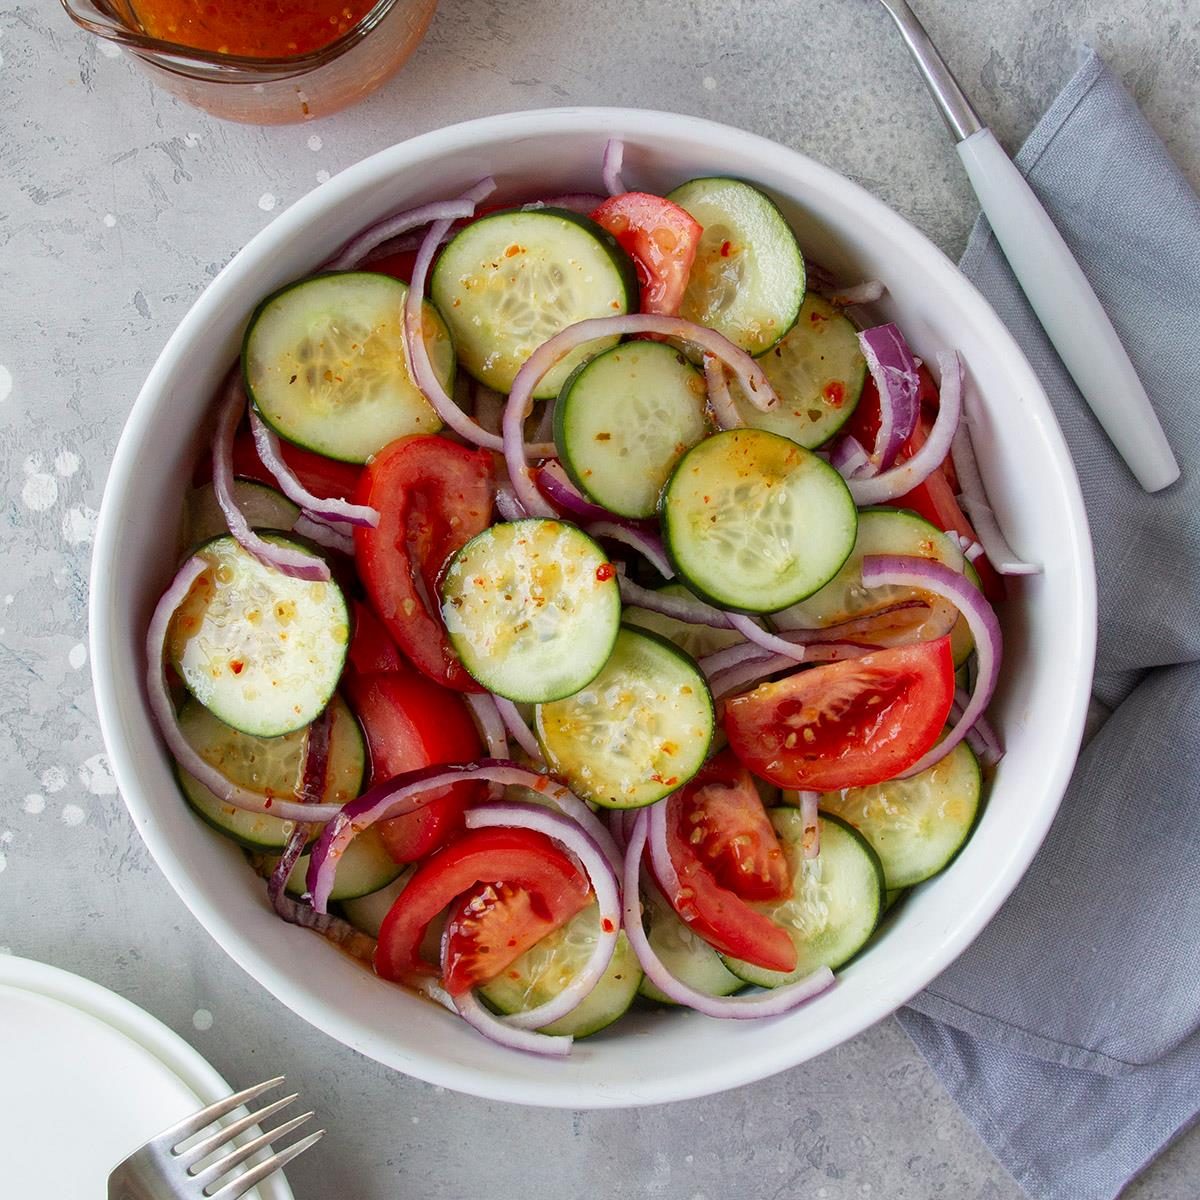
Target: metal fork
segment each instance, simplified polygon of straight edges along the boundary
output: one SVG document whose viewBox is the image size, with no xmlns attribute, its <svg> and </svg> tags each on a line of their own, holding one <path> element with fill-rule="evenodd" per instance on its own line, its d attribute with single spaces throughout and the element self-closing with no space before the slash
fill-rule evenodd
<svg viewBox="0 0 1200 1200">
<path fill-rule="evenodd" d="M 218 1128 L 213 1134 L 180 1150 L 179 1146 L 231 1112 L 284 1082 L 283 1075 L 256 1085 L 214 1103 L 189 1116 L 150 1140 L 116 1167 L 108 1178 L 108 1200 L 235 1200 L 316 1143 L 326 1131 L 319 1129 L 238 1175 L 215 1191 L 210 1190 L 222 1177 L 284 1135 L 291 1133 L 315 1114 L 311 1111 L 293 1118 L 267 1132 L 258 1135 L 206 1167 L 199 1164 L 251 1128 L 298 1099 L 298 1093 L 291 1094 Z"/>
</svg>

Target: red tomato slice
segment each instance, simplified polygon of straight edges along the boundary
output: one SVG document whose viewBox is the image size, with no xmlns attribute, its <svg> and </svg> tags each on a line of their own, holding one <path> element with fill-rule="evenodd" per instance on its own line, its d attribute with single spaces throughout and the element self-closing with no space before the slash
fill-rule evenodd
<svg viewBox="0 0 1200 1200">
<path fill-rule="evenodd" d="M 786 856 L 778 841 L 752 777 L 730 751 L 725 751 L 706 764 L 700 786 L 685 788 L 669 801 L 668 820 L 674 823 L 674 834 L 681 858 L 675 861 L 677 871 L 692 858 L 698 859 L 722 886 L 747 900 L 784 899 L 791 893 L 791 877 Z"/>
<path fill-rule="evenodd" d="M 701 225 L 685 210 L 662 197 L 645 193 L 631 192 L 610 197 L 591 214 L 592 218 L 615 237 L 620 245 L 634 259 L 641 287 L 641 311 L 677 316 L 703 231 Z"/>
<path fill-rule="evenodd" d="M 443 984 L 452 995 L 461 994 L 496 978 L 519 957 L 543 938 L 553 932 L 586 906 L 590 898 L 585 888 L 582 893 L 573 888 L 554 893 L 549 899 L 541 893 L 507 882 L 481 884 L 463 896 L 451 911 L 447 925 L 447 957 Z"/>
<path fill-rule="evenodd" d="M 492 508 L 492 457 L 487 451 L 468 449 L 435 434 L 399 438 L 380 451 L 364 471 L 356 501 L 375 507 L 382 514 L 378 527 L 355 529 L 356 564 L 374 609 L 406 656 L 424 674 L 436 682 L 463 692 L 480 690 L 462 666 L 449 643 L 436 608 L 439 577 L 449 557 L 490 524 Z"/>
<path fill-rule="evenodd" d="M 954 665 L 949 637 L 878 651 L 859 658 L 798 671 L 782 680 L 764 685 L 726 703 L 724 726 L 733 752 L 750 770 L 781 787 L 823 791 L 873 784 L 896 777 L 920 758 L 936 741 L 946 722 L 954 696 Z"/>
<path fill-rule="evenodd" d="M 453 901 L 480 883 L 505 884 L 539 897 L 528 909 L 544 918 L 566 920 L 589 901 L 589 884 L 572 862 L 544 834 L 522 829 L 486 828 L 468 832 L 420 865 L 382 922 L 373 964 L 378 975 L 397 982 L 413 974 L 429 974 L 435 969 L 420 957 L 420 946 L 430 922 Z M 470 977 L 465 961 L 456 981 Z"/>
<path fill-rule="evenodd" d="M 353 633 L 348 651 L 347 661 L 349 670 L 360 675 L 407 670 L 407 663 L 384 625 L 367 604 L 356 599 L 352 601 L 353 615 Z"/>
<path fill-rule="evenodd" d="M 692 839 L 693 826 L 688 818 L 694 810 L 696 794 L 712 787 L 726 789 L 723 779 L 732 774 L 726 766 L 706 766 L 690 783 L 667 798 L 667 847 L 680 884 L 676 890 L 663 886 L 663 893 L 681 919 L 718 951 L 772 970 L 792 971 L 796 964 L 796 948 L 787 932 L 719 881 L 707 861 L 699 855 Z"/>
<path fill-rule="evenodd" d="M 363 471 L 362 467 L 332 459 L 294 445 L 280 439 L 281 454 L 285 462 L 290 466 L 306 489 L 320 498 L 335 497 L 347 500 L 355 494 Z M 233 468 L 235 476 L 258 481 L 277 488 L 278 484 L 259 458 L 252 435 L 247 431 L 242 431 L 235 440 L 233 454 Z"/>
<path fill-rule="evenodd" d="M 399 774 L 433 764 L 466 762 L 480 757 L 482 750 L 477 731 L 464 702 L 458 695 L 409 670 L 369 675 L 346 674 L 343 687 L 363 726 L 370 751 L 372 784 L 384 781 Z M 483 785 L 473 781 L 449 786 L 423 807 L 411 813 L 382 821 L 376 826 L 392 858 L 398 862 L 413 862 L 436 850 L 462 829 L 464 810 L 481 796 Z"/>
</svg>

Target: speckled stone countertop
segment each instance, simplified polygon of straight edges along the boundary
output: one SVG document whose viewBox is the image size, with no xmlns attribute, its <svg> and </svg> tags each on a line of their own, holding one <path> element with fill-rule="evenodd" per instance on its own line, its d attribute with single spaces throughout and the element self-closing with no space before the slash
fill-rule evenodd
<svg viewBox="0 0 1200 1200">
<path fill-rule="evenodd" d="M 258 129 L 222 124 L 159 93 L 124 59 L 75 30 L 52 0 L 18 0 L 0 8 L 0 450 L 3 463 L 0 578 L 0 949 L 72 969 L 117 990 L 179 1031 L 240 1086 L 284 1068 L 331 1134 L 289 1172 L 299 1200 L 457 1200 L 476 1195 L 508 1200 L 594 1195 L 694 1200 L 758 1197 L 1015 1200 L 1021 1193 L 987 1152 L 892 1020 L 817 1060 L 734 1094 L 636 1112 L 550 1112 L 477 1101 L 388 1072 L 306 1026 L 239 970 L 200 928 L 153 865 L 116 794 L 96 725 L 85 644 L 89 547 L 109 460 L 135 393 L 164 341 L 204 285 L 249 237 L 297 198 L 349 164 L 406 136 L 484 113 L 569 103 L 638 105 L 713 117 L 791 144 L 860 181 L 958 256 L 976 209 L 952 148 L 886 16 L 868 0 L 587 0 L 443 0 L 427 39 L 403 74 L 358 108 L 305 127 Z M 1072 72 L 1078 42 L 1094 44 L 1125 80 L 1194 182 L 1200 184 L 1200 39 L 1192 0 L 921 0 L 927 26 L 1000 138 L 1013 150 Z M 1200 1175 L 1200 1131 L 1192 1131 L 1128 1190 L 1134 1200 L 1194 1200 Z"/>
</svg>

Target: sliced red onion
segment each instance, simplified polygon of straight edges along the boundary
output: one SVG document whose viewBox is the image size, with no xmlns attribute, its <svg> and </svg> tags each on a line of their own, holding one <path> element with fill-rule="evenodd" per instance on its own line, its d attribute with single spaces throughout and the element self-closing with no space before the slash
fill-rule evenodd
<svg viewBox="0 0 1200 1200">
<path fill-rule="evenodd" d="M 624 143 L 620 139 L 610 138 L 605 146 L 602 161 L 602 177 L 604 185 L 610 196 L 622 194 L 627 191 L 622 178 L 621 173 L 623 163 Z"/>
<path fill-rule="evenodd" d="M 425 234 L 415 232 L 398 236 L 379 245 L 367 254 L 358 265 L 358 269 L 366 269 L 379 260 L 400 254 L 416 252 L 425 239 Z M 443 245 L 452 239 L 455 231 L 452 226 L 441 238 L 439 243 Z"/>
<path fill-rule="evenodd" d="M 728 613 L 729 625 L 744 636 L 749 641 L 769 652 L 787 657 L 797 662 L 803 661 L 808 657 L 804 646 L 774 634 L 764 629 L 754 620 L 741 614 Z"/>
<path fill-rule="evenodd" d="M 719 359 L 711 354 L 705 354 L 703 358 L 704 375 L 706 381 L 708 404 L 716 425 L 723 430 L 738 428 L 744 426 L 744 422 L 732 399 L 723 367 Z"/>
<path fill-rule="evenodd" d="M 802 843 L 803 857 L 807 859 L 818 858 L 820 851 L 819 792 L 806 790 L 798 791 L 799 804 L 803 826 Z"/>
<path fill-rule="evenodd" d="M 939 412 L 926 440 L 910 459 L 871 478 L 847 480 L 847 485 L 857 506 L 865 506 L 883 503 L 911 490 L 930 476 L 945 459 L 960 420 L 962 384 L 961 364 L 956 352 L 938 353 L 941 376 Z"/>
<path fill-rule="evenodd" d="M 534 485 L 526 458 L 527 451 L 523 443 L 524 423 L 532 408 L 532 393 L 538 382 L 564 357 L 591 341 L 628 335 L 651 333 L 682 339 L 719 358 L 734 371 L 752 404 L 764 411 L 778 406 L 779 401 L 761 367 L 746 353 L 715 331 L 681 318 L 649 313 L 636 313 L 616 316 L 585 319 L 560 331 L 545 342 L 525 361 L 513 381 L 503 419 L 503 448 L 511 479 L 519 499 L 530 516 L 557 516 Z"/>
<path fill-rule="evenodd" d="M 504 521 L 514 521 L 522 519 L 526 516 L 525 510 L 517 499 L 511 484 L 506 481 L 501 481 L 496 487 L 495 502 L 496 510 Z"/>
<path fill-rule="evenodd" d="M 651 947 L 642 925 L 639 885 L 642 857 L 646 842 L 650 813 L 641 809 L 633 826 L 625 853 L 623 899 L 625 931 L 645 974 L 660 991 L 675 1003 L 689 1007 L 707 1016 L 724 1019 L 748 1019 L 780 1015 L 790 1011 L 834 984 L 834 975 L 828 968 L 823 967 L 803 979 L 768 991 L 733 997 L 712 997 L 687 986 L 670 973 Z"/>
<path fill-rule="evenodd" d="M 327 522 L 343 522 L 351 526 L 376 527 L 381 515 L 371 506 L 353 504 L 340 498 L 321 498 L 307 490 L 283 458 L 278 436 L 261 418 L 254 406 L 250 406 L 250 424 L 257 452 L 262 463 L 275 479 L 284 495 L 312 516 Z"/>
<path fill-rule="evenodd" d="M 507 733 L 494 697 L 488 693 L 465 693 L 464 698 L 471 710 L 490 757 L 496 760 L 507 759 L 509 752 Z M 501 799 L 504 794 L 504 786 L 494 781 L 488 784 L 489 798 L 495 801 Z"/>
<path fill-rule="evenodd" d="M 986 718 L 981 716 L 975 722 L 972 728 L 966 735 L 966 739 L 971 748 L 985 765 L 992 766 L 999 762 L 1004 756 L 1004 750 L 997 734 Z M 962 689 L 956 689 L 954 704 L 952 708 L 952 716 L 956 719 L 960 718 L 970 699 L 969 694 Z"/>
<path fill-rule="evenodd" d="M 970 430 L 970 418 L 964 414 L 951 444 L 951 454 L 961 490 L 960 503 L 975 528 L 983 551 L 998 573 L 1002 575 L 1029 575 L 1041 573 L 1042 566 L 1022 561 L 1008 543 L 989 504 L 973 446 Z"/>
<path fill-rule="evenodd" d="M 886 291 L 885 285 L 879 280 L 867 280 L 846 288 L 837 289 L 830 298 L 831 303 L 840 307 L 849 307 L 878 302 Z"/>
<path fill-rule="evenodd" d="M 571 482 L 565 470 L 557 459 L 552 458 L 540 467 L 537 473 L 536 483 L 552 504 L 574 519 L 589 521 L 607 521 L 613 519 L 613 514 L 583 497 Z"/>
<path fill-rule="evenodd" d="M 786 669 L 798 667 L 794 656 L 780 654 L 751 660 L 713 676 L 708 680 L 714 701 L 741 690 L 769 676 Z M 863 646 L 846 643 L 823 643 L 807 646 L 805 662 L 807 666 L 862 657 L 878 649 L 874 646 Z"/>
<path fill-rule="evenodd" d="M 453 1005 L 463 1019 L 485 1037 L 510 1049 L 550 1056 L 563 1057 L 569 1055 L 574 1039 L 569 1035 L 550 1035 L 512 1026 L 505 1020 L 495 1015 L 481 1003 L 471 990 L 452 997 Z M 448 944 L 448 938 L 443 938 L 443 952 Z"/>
<path fill-rule="evenodd" d="M 668 830 L 667 821 L 670 797 L 649 806 L 647 820 L 647 844 L 654 875 L 665 897 L 679 897 L 684 889 L 669 851 Z M 627 815 L 624 829 L 626 852 L 641 810 L 632 810 Z"/>
<path fill-rule="evenodd" d="M 541 833 L 557 842 L 579 861 L 593 889 L 599 910 L 599 935 L 586 963 L 564 988 L 549 1001 L 532 1009 L 505 1016 L 504 1024 L 523 1029 L 540 1029 L 569 1014 L 591 993 L 608 968 L 616 948 L 620 930 L 621 908 L 616 873 L 600 847 L 570 819 L 536 805 L 513 803 L 499 803 L 467 811 L 466 828 L 505 827 L 522 828 Z"/>
<path fill-rule="evenodd" d="M 494 697 L 495 707 L 509 735 L 534 762 L 542 762 L 542 754 L 540 746 L 534 734 L 513 702 L 501 697 Z"/>
<path fill-rule="evenodd" d="M 337 528 L 328 523 L 308 514 L 302 513 L 293 524 L 294 532 L 328 549 L 333 550 L 352 558 L 356 552 L 352 535 Z"/>
<path fill-rule="evenodd" d="M 328 765 L 332 721 L 329 707 L 310 726 L 306 736 L 305 756 L 298 798 L 301 803 L 312 805 L 320 802 L 324 794 Z M 315 828 L 315 824 L 298 821 L 289 836 L 282 854 L 268 879 L 267 890 L 272 906 L 281 918 L 290 922 L 296 914 L 293 904 L 281 904 L 289 878 Z"/>
<path fill-rule="evenodd" d="M 912 353 L 898 327 L 893 322 L 859 332 L 858 339 L 867 365 L 878 391 L 880 406 L 880 424 L 870 461 L 876 472 L 889 468 L 915 428 L 919 412 L 919 395 L 920 381 Z"/>
<path fill-rule="evenodd" d="M 524 204 L 521 211 L 530 211 L 546 208 L 564 209 L 583 215 L 590 215 L 607 197 L 593 193 L 564 193 Z"/>
<path fill-rule="evenodd" d="M 941 741 L 924 754 L 902 777 L 910 777 L 941 761 L 964 737 L 984 713 L 993 695 L 1000 672 L 1003 639 L 998 619 L 986 599 L 965 576 L 934 560 L 901 556 L 865 556 L 862 566 L 862 581 L 865 588 L 892 585 L 915 588 L 944 597 L 956 606 L 966 620 L 975 644 L 977 675 L 973 691 L 958 721 Z"/>
<path fill-rule="evenodd" d="M 214 494 L 231 534 L 244 549 L 261 563 L 290 577 L 314 581 L 326 581 L 331 578 L 329 568 L 323 559 L 294 547 L 266 541 L 255 533 L 234 499 L 232 457 L 237 428 L 246 403 L 240 377 L 235 369 L 219 410 L 212 446 L 212 482 Z"/>
<path fill-rule="evenodd" d="M 180 730 L 166 679 L 164 662 L 167 636 L 171 619 L 196 582 L 209 568 L 209 564 L 197 554 L 185 562 L 158 602 L 150 621 L 146 637 L 147 668 L 146 683 L 150 710 L 170 752 L 181 767 L 216 795 L 222 802 L 241 809 L 293 821 L 326 821 L 338 815 L 342 808 L 335 804 L 305 804 L 287 797 L 272 797 L 240 787 L 229 780 L 193 748 Z"/>
<path fill-rule="evenodd" d="M 377 943 L 375 939 L 357 929 L 344 919 L 327 913 L 318 914 L 305 902 L 283 892 L 274 903 L 275 912 L 286 922 L 315 932 L 364 963 L 372 964 Z"/>
<path fill-rule="evenodd" d="M 377 222 L 351 239 L 341 250 L 321 268 L 325 271 L 351 270 L 362 264 L 367 257 L 380 246 L 410 231 L 434 222 L 451 222 L 472 217 L 477 199 L 468 193 L 461 197 L 430 203 L 392 215 Z"/>
<path fill-rule="evenodd" d="M 733 628 L 731 615 L 691 596 L 664 595 L 660 592 L 644 588 L 620 574 L 618 581 L 622 600 L 625 604 L 640 607 L 689 624 L 698 624 L 725 629 Z"/>
<path fill-rule="evenodd" d="M 617 541 L 634 549 L 646 559 L 664 579 L 672 579 L 675 573 L 670 563 L 661 539 L 657 534 L 619 522 L 609 520 L 596 522 L 586 527 L 586 531 L 594 538 L 605 538 Z"/>
<path fill-rule="evenodd" d="M 829 458 L 831 465 L 847 480 L 866 473 L 870 465 L 870 455 L 857 439 L 851 435 L 845 435 L 833 448 Z"/>
</svg>

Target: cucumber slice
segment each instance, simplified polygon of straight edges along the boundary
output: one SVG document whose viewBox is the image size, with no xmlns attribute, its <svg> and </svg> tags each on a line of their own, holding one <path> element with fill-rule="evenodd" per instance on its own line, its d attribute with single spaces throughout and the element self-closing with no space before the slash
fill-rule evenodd
<svg viewBox="0 0 1200 1200">
<path fill-rule="evenodd" d="M 382 922 L 416 870 L 415 864 L 402 869 L 395 879 L 380 889 L 355 898 L 347 899 L 341 902 L 342 915 L 356 928 L 372 937 L 378 938 Z M 437 935 L 440 943 L 440 925 Z M 434 956 L 438 953 L 435 947 Z"/>
<path fill-rule="evenodd" d="M 775 987 L 802 978 L 823 965 L 835 969 L 849 960 L 865 944 L 878 923 L 884 899 L 884 876 L 878 858 L 871 846 L 854 828 L 833 815 L 820 816 L 820 853 L 815 859 L 804 859 L 802 844 L 804 824 L 802 815 L 793 808 L 772 809 L 770 816 L 793 871 L 793 894 L 788 900 L 754 906 L 789 931 L 798 953 L 797 969 L 789 973 L 769 971 L 747 962 L 726 958 L 726 966 L 745 981 L 763 987 Z"/>
<path fill-rule="evenodd" d="M 616 577 L 604 551 L 577 527 L 552 519 L 528 519 L 492 526 L 466 544 L 451 561 L 442 583 L 442 614 L 447 632 L 467 671 L 487 689 L 515 701 L 536 702 L 555 700 L 580 690 L 598 674 L 611 653 L 620 623 L 620 594 Z"/>
<path fill-rule="evenodd" d="M 252 528 L 289 531 L 300 514 L 300 508 L 273 488 L 259 483 L 236 479 L 233 484 L 233 498 Z M 216 500 L 212 483 L 192 490 L 187 499 L 187 528 L 186 541 L 189 546 L 196 546 L 229 532 L 226 519 Z"/>
<path fill-rule="evenodd" d="M 646 893 L 643 913 L 650 945 L 672 975 L 686 985 L 705 994 L 719 997 L 733 994 L 744 986 L 744 981 L 728 970 L 719 954 L 680 919 L 654 888 Z M 639 991 L 644 998 L 660 1004 L 675 1004 L 663 993 L 648 978 L 643 977 Z"/>
<path fill-rule="evenodd" d="M 977 758 L 965 742 L 958 745 L 945 759 L 913 777 L 822 795 L 821 808 L 849 822 L 866 838 L 881 860 L 887 890 L 903 889 L 930 878 L 946 867 L 970 837 L 980 809 L 981 775 Z"/>
<path fill-rule="evenodd" d="M 336 583 L 297 580 L 260 563 L 229 535 L 212 540 L 195 552 L 210 563 L 172 618 L 167 637 L 167 657 L 191 694 L 217 717 L 242 732 L 268 738 L 305 728 L 325 709 L 339 680 L 348 647 L 350 618 L 342 592 Z M 268 539 L 281 545 L 296 545 L 287 538 L 271 534 Z"/>
<path fill-rule="evenodd" d="M 329 898 L 333 901 L 349 901 L 378 892 L 396 880 L 405 869 L 392 859 L 377 829 L 368 828 L 354 838 L 338 861 L 332 890 Z M 297 862 L 289 876 L 286 886 L 287 893 L 300 897 L 306 892 L 306 880 L 310 857 L 304 854 Z M 278 861 L 277 857 L 268 860 L 267 871 L 272 871 Z"/>
<path fill-rule="evenodd" d="M 731 389 L 734 403 L 746 425 L 778 433 L 809 449 L 829 441 L 856 409 L 866 376 L 866 366 L 854 325 L 827 301 L 811 292 L 805 299 L 795 326 L 761 360 L 761 366 L 781 401 L 779 408 L 766 413 L 751 405 L 739 389 Z"/>
<path fill-rule="evenodd" d="M 977 588 L 978 577 L 957 546 L 946 534 L 913 512 L 889 508 L 872 508 L 859 513 L 857 534 L 853 550 L 837 574 L 821 589 L 806 599 L 773 616 L 773 622 L 781 629 L 822 628 L 874 612 L 908 600 L 925 598 L 926 594 L 916 589 L 892 586 L 864 590 L 861 581 L 862 559 L 869 555 L 900 555 L 933 559 L 967 576 Z M 973 648 L 973 642 L 966 621 L 960 615 L 952 631 L 952 651 L 956 665 L 962 665 Z"/>
<path fill-rule="evenodd" d="M 817 455 L 778 435 L 754 428 L 723 431 L 703 441 L 683 457 L 665 488 L 661 505 L 666 545 L 676 569 L 693 591 L 721 606 L 762 613 L 783 609 L 819 590 L 836 575 L 855 545 L 857 510 L 843 478 Z"/>
<path fill-rule="evenodd" d="M 629 607 L 624 610 L 622 618 L 624 623 L 648 630 L 668 640 L 695 660 L 744 640 L 743 635 L 734 630 L 726 630 L 680 621 L 650 610 L 637 607 Z M 670 583 L 657 590 L 663 595 L 690 598 L 693 594 L 681 584 Z"/>
<path fill-rule="evenodd" d="M 513 210 L 494 213 L 463 228 L 444 249 L 433 271 L 429 294 L 449 325 L 464 369 L 481 383 L 507 394 L 521 365 L 544 342 L 564 328 L 586 318 L 612 316 L 638 310 L 639 299 L 635 267 L 611 235 L 586 217 L 552 207 L 529 211 Z M 579 348 L 544 376 L 534 391 L 535 400 L 556 397 L 564 381 L 581 362 L 616 342 L 614 337 Z"/>
<path fill-rule="evenodd" d="M 582 492 L 597 503 L 622 516 L 641 519 L 654 516 L 661 489 L 681 456 L 707 434 L 705 378 L 676 349 L 662 342 L 635 341 L 607 350 L 576 369 L 564 386 L 555 406 L 555 440 L 565 469 Z"/>
<path fill-rule="evenodd" d="M 714 177 L 691 180 L 670 193 L 668 198 L 689 212 L 704 228 L 679 315 L 716 330 L 753 355 L 763 354 L 782 338 L 795 323 L 805 295 L 806 275 L 804 260 L 794 234 L 776 204 L 755 187 L 733 178 Z"/>
<path fill-rule="evenodd" d="M 307 745 L 307 728 L 276 738 L 253 737 L 225 724 L 195 700 L 188 699 L 177 717 L 185 738 L 199 754 L 235 784 L 266 794 L 293 796 L 299 784 Z M 223 803 L 218 797 L 186 771 L 177 770 L 183 796 L 202 819 L 243 846 L 260 851 L 280 850 L 286 845 L 295 823 L 250 812 Z M 323 802 L 343 804 L 360 794 L 366 759 L 364 739 L 356 719 L 339 695 L 330 704 L 331 721 L 329 754 Z"/>
<path fill-rule="evenodd" d="M 437 432 L 442 423 L 411 378 L 403 343 L 403 311 L 409 287 L 390 276 L 366 272 L 344 272 L 321 275 L 290 285 L 267 297 L 253 314 L 244 340 L 243 359 L 246 387 L 261 417 L 285 439 L 332 458 L 360 464 L 398 436 Z M 434 372 L 448 392 L 452 384 L 456 356 L 448 332 L 438 312 L 426 301 L 424 307 L 424 334 Z"/>
<path fill-rule="evenodd" d="M 647 631 L 621 626 L 612 654 L 602 671 L 587 687 L 564 699 L 538 705 L 535 715 L 537 734 L 549 765 L 563 776 L 578 795 L 608 808 L 635 808 L 650 804 L 684 784 L 704 764 L 715 726 L 712 698 L 703 676 L 691 658 L 664 639 Z"/>
<path fill-rule="evenodd" d="M 498 977 L 479 989 L 480 996 L 496 1011 L 507 1015 L 539 1006 L 554 998 L 584 966 L 599 935 L 599 909 L 595 903 L 577 914 L 562 927 L 541 940 L 513 963 Z M 591 993 L 573 1012 L 542 1029 L 547 1034 L 585 1037 L 610 1025 L 626 1012 L 637 994 L 642 972 L 632 948 L 622 931 L 607 970 Z"/>
</svg>

